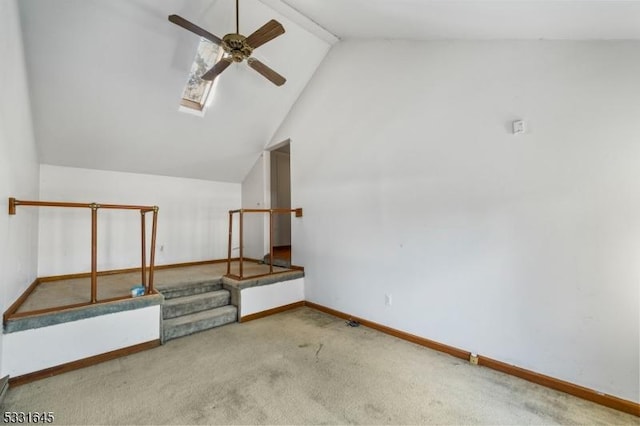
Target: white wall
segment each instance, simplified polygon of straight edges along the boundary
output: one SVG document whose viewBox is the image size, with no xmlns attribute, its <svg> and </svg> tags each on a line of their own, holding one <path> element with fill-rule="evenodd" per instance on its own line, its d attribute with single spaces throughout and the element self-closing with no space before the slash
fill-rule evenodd
<svg viewBox="0 0 640 426">
<path fill-rule="evenodd" d="M 242 183 L 242 208 L 247 209 L 266 209 L 270 208 L 266 198 L 268 178 L 268 163 L 270 153 L 264 152 L 260 156 Z M 268 233 L 268 215 L 261 213 L 246 213 L 243 218 L 244 225 L 243 236 L 243 241 L 244 245 L 243 256 L 256 259 L 262 259 L 265 253 L 269 252 L 268 245 L 268 241 L 265 237 Z M 239 230 L 236 226 L 234 229 L 234 235 L 238 235 Z M 239 255 L 239 250 L 234 250 L 233 255 L 235 257 Z"/>
<path fill-rule="evenodd" d="M 215 182 L 201 180 L 41 165 L 40 199 L 48 201 L 95 202 L 100 203 L 147 205 L 159 205 L 156 261 L 157 265 L 227 258 L 228 210 L 239 208 L 241 197 L 240 184 Z M 90 209 L 40 208 L 39 256 L 38 275 L 45 276 L 83 272 L 90 271 Z M 140 263 L 140 214 L 136 211 L 98 210 L 98 269 L 103 270 L 138 267 Z M 147 237 L 151 235 L 151 215 L 147 215 Z"/>
<path fill-rule="evenodd" d="M 304 265 L 307 300 L 425 337 L 633 401 L 639 402 L 640 154 L 640 42 L 365 42 L 349 41 L 335 46 L 273 140 L 291 139 L 293 205 L 304 207 L 305 217 L 293 222 L 294 264 Z M 526 119 L 530 132 L 516 137 L 509 132 L 513 119 Z M 392 306 L 385 306 L 385 294 L 392 295 Z"/>
<path fill-rule="evenodd" d="M 9 197 L 24 198 L 36 198 L 38 193 L 38 164 L 36 148 L 33 136 L 28 87 L 24 62 L 21 31 L 15 0 L 2 0 L 0 4 L 0 308 L 5 311 L 36 277 L 37 261 L 38 212 L 19 208 L 17 215 L 13 216 L 7 215 Z M 0 335 L 0 351 L 3 343 Z"/>
<path fill-rule="evenodd" d="M 15 377 L 123 348 L 160 339 L 160 305 L 115 313 L 39 328 L 6 334 L 4 338 L 2 376 L 8 374 Z"/>
</svg>

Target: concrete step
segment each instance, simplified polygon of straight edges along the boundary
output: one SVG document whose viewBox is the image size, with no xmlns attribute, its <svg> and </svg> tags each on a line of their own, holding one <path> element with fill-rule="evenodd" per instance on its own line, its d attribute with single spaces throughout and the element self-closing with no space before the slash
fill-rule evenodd
<svg viewBox="0 0 640 426">
<path fill-rule="evenodd" d="M 170 287 L 158 288 L 158 289 L 163 295 L 165 299 L 171 299 L 179 297 L 182 297 L 216 291 L 222 289 L 221 279 L 216 279 L 211 281 L 190 283 L 175 285 Z"/>
<path fill-rule="evenodd" d="M 232 305 L 228 305 L 175 318 L 169 319 L 163 321 L 163 339 L 165 342 L 172 339 L 230 323 L 237 322 L 237 308 Z"/>
<path fill-rule="evenodd" d="M 168 319 L 190 314 L 219 307 L 229 304 L 230 298 L 230 293 L 226 290 L 219 290 L 215 291 L 174 298 L 166 300 L 163 306 L 163 319 Z"/>
</svg>

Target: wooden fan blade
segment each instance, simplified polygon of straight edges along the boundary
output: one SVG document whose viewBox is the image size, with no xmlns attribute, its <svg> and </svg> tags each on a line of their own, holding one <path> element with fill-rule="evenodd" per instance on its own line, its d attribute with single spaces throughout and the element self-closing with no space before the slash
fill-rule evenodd
<svg viewBox="0 0 640 426">
<path fill-rule="evenodd" d="M 275 20 L 271 20 L 246 38 L 246 43 L 254 49 L 281 35 L 285 33 L 285 29 L 280 23 Z"/>
<path fill-rule="evenodd" d="M 286 82 L 285 78 L 263 63 L 258 60 L 254 58 L 249 58 L 247 61 L 248 65 L 269 80 L 273 83 L 278 86 L 282 86 Z"/>
<path fill-rule="evenodd" d="M 205 30 L 194 24 L 179 16 L 174 14 L 168 16 L 168 20 L 173 23 L 186 29 L 200 36 L 209 40 L 218 45 L 221 45 L 222 41 L 221 39 Z"/>
<path fill-rule="evenodd" d="M 201 80 L 212 81 L 227 68 L 231 64 L 231 59 L 223 58 L 214 65 L 211 69 L 201 76 Z"/>
</svg>

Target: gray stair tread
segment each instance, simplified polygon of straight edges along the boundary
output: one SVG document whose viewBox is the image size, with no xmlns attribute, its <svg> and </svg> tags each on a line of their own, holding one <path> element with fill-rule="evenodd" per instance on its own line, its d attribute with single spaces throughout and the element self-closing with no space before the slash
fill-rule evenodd
<svg viewBox="0 0 640 426">
<path fill-rule="evenodd" d="M 222 289 L 222 285 L 221 280 L 212 280 L 214 281 L 199 282 L 195 282 L 171 286 L 171 287 L 160 288 L 159 291 L 162 293 L 166 300 L 187 296 L 211 292 Z"/>
<path fill-rule="evenodd" d="M 156 287 L 160 292 L 167 291 L 177 290 L 204 286 L 209 286 L 209 285 L 213 286 L 221 283 L 221 278 L 217 277 L 209 280 L 201 280 L 188 282 L 184 282 L 176 284 L 175 283 L 162 285 L 156 285 Z"/>
<path fill-rule="evenodd" d="M 205 299 L 213 299 L 221 297 L 229 297 L 229 290 L 215 290 L 217 291 L 208 292 L 187 296 L 178 297 L 166 300 L 164 304 L 166 306 L 172 306 L 191 303 L 199 301 Z"/>
<path fill-rule="evenodd" d="M 231 304 L 217 308 L 203 311 L 170 319 L 163 320 L 164 329 L 174 327 L 196 322 L 203 321 L 221 316 L 230 315 L 237 315 L 237 308 Z"/>
<path fill-rule="evenodd" d="M 162 314 L 164 319 L 169 319 L 219 307 L 229 304 L 230 298 L 230 294 L 228 290 L 217 290 L 215 291 L 205 292 L 173 298 L 166 300 L 164 304 Z"/>
</svg>

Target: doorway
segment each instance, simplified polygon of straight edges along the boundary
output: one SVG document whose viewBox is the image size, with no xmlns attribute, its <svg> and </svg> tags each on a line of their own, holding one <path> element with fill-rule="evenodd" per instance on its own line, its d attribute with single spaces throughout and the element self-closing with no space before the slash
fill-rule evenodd
<svg viewBox="0 0 640 426">
<path fill-rule="evenodd" d="M 291 185 L 290 162 L 290 144 L 288 140 L 270 152 L 270 196 L 271 208 L 291 209 Z M 291 262 L 291 214 L 274 214 L 273 229 L 274 257 Z"/>
</svg>

